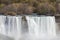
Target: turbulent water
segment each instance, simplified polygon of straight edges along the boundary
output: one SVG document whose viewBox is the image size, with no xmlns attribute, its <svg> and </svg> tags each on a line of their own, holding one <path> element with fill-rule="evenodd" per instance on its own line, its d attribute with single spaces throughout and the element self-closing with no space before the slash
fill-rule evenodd
<svg viewBox="0 0 60 40">
<path fill-rule="evenodd" d="M 54 37 L 56 36 L 56 30 L 55 21 L 55 17 L 53 16 L 39 16 L 41 17 L 35 16 L 25 16 L 25 19 L 27 20 L 23 20 L 22 17 L 23 16 L 0 16 L 0 34 L 13 38 L 15 40 L 37 40 L 38 39 L 41 38 Z M 36 39 L 36 38 L 37 38 L 37 39 Z"/>
</svg>

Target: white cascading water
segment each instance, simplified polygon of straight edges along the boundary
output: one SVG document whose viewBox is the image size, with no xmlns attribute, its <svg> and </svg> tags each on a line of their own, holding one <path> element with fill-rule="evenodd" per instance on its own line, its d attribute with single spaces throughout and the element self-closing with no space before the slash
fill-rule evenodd
<svg viewBox="0 0 60 40">
<path fill-rule="evenodd" d="M 14 40 L 22 40 L 24 38 L 24 40 L 33 40 L 32 38 L 35 37 L 34 39 L 35 40 L 37 40 L 35 38 L 39 38 L 44 37 L 42 38 L 47 37 L 53 37 L 54 36 L 55 37 L 56 36 L 56 32 L 55 21 L 55 17 L 53 16 L 39 16 L 41 17 L 35 16 L 25 16 L 26 20 L 27 21 L 22 20 L 22 16 L 0 16 L 0 34 L 1 34 L 14 38 Z M 20 39 L 21 37 L 22 39 Z M 29 38 L 30 38 L 31 39 L 29 39 Z"/>
<path fill-rule="evenodd" d="M 6 16 L 0 16 L 0 32 L 1 34 L 5 34 L 6 30 L 5 32 L 5 22 Z"/>
<path fill-rule="evenodd" d="M 31 35 L 35 35 L 37 38 L 37 36 L 40 37 L 50 36 L 48 37 L 52 36 L 50 37 L 55 36 L 56 36 L 56 32 L 55 21 L 55 17 L 54 16 L 50 17 L 52 16 L 45 16 L 41 17 L 43 16 L 39 17 L 33 17 L 29 16 L 31 17 L 27 16 L 26 18 L 27 18 L 29 30 L 29 34 Z"/>
<path fill-rule="evenodd" d="M 7 35 L 15 38 L 15 40 L 18 40 L 20 38 L 21 34 L 21 26 L 22 28 L 21 23 L 21 18 L 23 17 L 19 16 L 21 17 L 11 16 L 7 16 L 6 19 L 6 29 L 7 27 L 6 32 Z"/>
</svg>

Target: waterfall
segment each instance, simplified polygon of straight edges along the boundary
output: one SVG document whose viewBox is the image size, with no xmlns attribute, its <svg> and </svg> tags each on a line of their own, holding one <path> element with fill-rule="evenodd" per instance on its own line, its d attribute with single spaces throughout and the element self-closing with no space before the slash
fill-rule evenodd
<svg viewBox="0 0 60 40">
<path fill-rule="evenodd" d="M 39 37 L 43 37 L 50 36 L 48 37 L 52 36 L 50 37 L 56 36 L 56 32 L 55 21 L 55 17 L 53 16 L 39 16 L 41 17 L 35 16 L 25 16 L 26 21 L 25 19 L 24 21 L 22 18 L 22 16 L 0 16 L 0 33 L 7 36 L 15 38 L 15 40 L 18 40 L 26 34 L 27 36 L 28 34 L 28 38 L 30 34 L 31 38 L 33 36 L 38 38 Z M 26 37 L 25 36 L 25 38 L 26 38 Z"/>
<path fill-rule="evenodd" d="M 7 35 L 15 38 L 15 40 L 19 39 L 21 35 L 21 18 L 23 17 L 19 16 L 21 17 L 11 16 L 7 16 L 6 19 L 6 25 L 5 23 L 7 30 L 6 28 L 6 33 Z"/>
<path fill-rule="evenodd" d="M 45 16 L 41 17 L 43 16 L 39 17 L 35 17 L 27 16 L 26 18 L 28 22 L 29 27 L 28 25 L 29 29 L 29 34 L 31 35 L 35 35 L 39 37 L 39 36 L 43 37 L 41 36 L 52 36 L 50 37 L 55 36 L 56 36 L 56 32 L 55 21 L 55 17 L 54 16 L 50 17 L 52 16 Z"/>
<path fill-rule="evenodd" d="M 0 16 L 0 32 L 1 34 L 5 34 L 6 30 L 5 32 L 5 22 L 6 16 Z"/>
</svg>

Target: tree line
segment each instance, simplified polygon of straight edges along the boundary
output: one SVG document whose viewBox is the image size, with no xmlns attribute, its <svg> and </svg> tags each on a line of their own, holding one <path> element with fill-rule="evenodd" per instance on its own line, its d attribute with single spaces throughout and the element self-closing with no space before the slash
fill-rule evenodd
<svg viewBox="0 0 60 40">
<path fill-rule="evenodd" d="M 58 0 L 0 0 L 0 9 L 5 11 L 3 11 L 5 14 L 6 16 L 7 14 L 10 15 L 18 15 L 16 14 L 20 15 L 25 14 L 30 14 L 34 13 L 39 15 L 43 14 L 44 15 L 53 15 L 57 13 L 59 14 L 60 12 L 60 1 Z"/>
</svg>

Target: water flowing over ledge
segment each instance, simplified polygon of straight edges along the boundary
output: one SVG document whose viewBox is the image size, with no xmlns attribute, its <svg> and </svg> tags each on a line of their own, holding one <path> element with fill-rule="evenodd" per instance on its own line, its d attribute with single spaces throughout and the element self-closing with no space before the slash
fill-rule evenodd
<svg viewBox="0 0 60 40">
<path fill-rule="evenodd" d="M 23 17 L 22 16 L 0 16 L 0 34 L 6 35 L 6 36 L 13 37 L 15 40 L 19 40 L 20 38 L 25 37 L 26 40 L 28 36 L 28 38 L 31 38 L 33 40 L 32 38 L 36 37 L 35 38 L 43 38 L 43 37 L 55 37 L 56 35 L 55 17 L 54 16 L 40 16 L 39 18 L 38 16 L 25 16 L 25 18 L 26 20 L 22 19 Z M 25 37 L 26 36 L 26 37 Z"/>
</svg>

